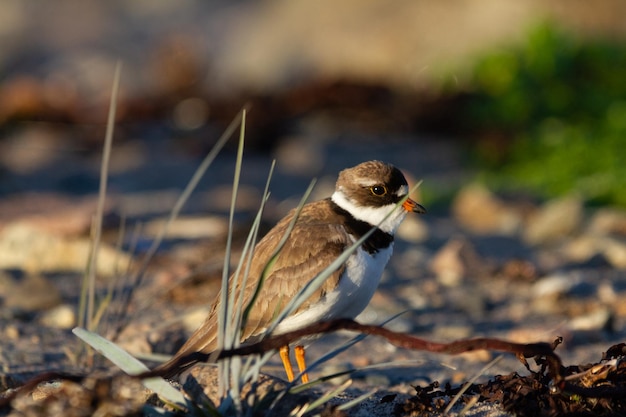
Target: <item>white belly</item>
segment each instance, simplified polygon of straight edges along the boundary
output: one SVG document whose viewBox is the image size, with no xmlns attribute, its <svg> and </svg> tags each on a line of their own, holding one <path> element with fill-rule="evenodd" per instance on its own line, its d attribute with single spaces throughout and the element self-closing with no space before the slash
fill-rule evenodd
<svg viewBox="0 0 626 417">
<path fill-rule="evenodd" d="M 339 318 L 354 318 L 363 311 L 370 301 L 379 284 L 384 269 L 392 253 L 393 242 L 389 247 L 381 250 L 377 254 L 371 255 L 359 247 L 346 263 L 346 269 L 335 290 L 326 294 L 319 302 L 307 310 L 285 319 L 276 329 L 275 333 L 282 333 L 297 329 L 315 322 Z"/>
</svg>

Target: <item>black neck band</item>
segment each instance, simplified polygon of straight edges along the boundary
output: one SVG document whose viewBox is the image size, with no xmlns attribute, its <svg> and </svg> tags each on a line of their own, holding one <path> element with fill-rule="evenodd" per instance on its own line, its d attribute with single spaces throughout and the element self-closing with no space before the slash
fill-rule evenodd
<svg viewBox="0 0 626 417">
<path fill-rule="evenodd" d="M 368 232 L 375 226 L 355 218 L 349 212 L 337 205 L 334 201 L 330 200 L 331 206 L 334 212 L 343 217 L 346 231 L 358 240 Z M 365 251 L 371 254 L 375 254 L 380 250 L 389 247 L 394 240 L 394 236 L 376 227 L 374 232 L 363 242 L 362 247 Z"/>
</svg>

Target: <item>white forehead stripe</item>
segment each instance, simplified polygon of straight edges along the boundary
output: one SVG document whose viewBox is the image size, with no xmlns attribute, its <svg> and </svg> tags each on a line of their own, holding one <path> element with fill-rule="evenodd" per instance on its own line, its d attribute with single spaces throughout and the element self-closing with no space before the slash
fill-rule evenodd
<svg viewBox="0 0 626 417">
<path fill-rule="evenodd" d="M 380 181 L 379 181 L 372 179 L 364 179 L 359 181 L 359 184 L 364 187 L 368 187 L 380 184 Z"/>
</svg>

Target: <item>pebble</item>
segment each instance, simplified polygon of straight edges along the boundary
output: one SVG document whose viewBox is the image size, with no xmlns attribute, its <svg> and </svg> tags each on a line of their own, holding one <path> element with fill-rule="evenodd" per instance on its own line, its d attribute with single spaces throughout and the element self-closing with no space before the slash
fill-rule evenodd
<svg viewBox="0 0 626 417">
<path fill-rule="evenodd" d="M 407 217 L 400 226 L 397 231 L 397 236 L 402 239 L 412 243 L 417 243 L 424 242 L 429 236 L 427 223 L 423 220 L 414 215 Z"/>
<path fill-rule="evenodd" d="M 460 325 L 454 324 L 449 325 L 438 325 L 435 329 L 433 334 L 433 338 L 439 340 L 456 340 L 468 338 L 472 336 L 473 329 L 469 326 Z"/>
<path fill-rule="evenodd" d="M 459 240 L 451 240 L 441 249 L 434 256 L 430 264 L 430 270 L 435 273 L 439 282 L 447 286 L 458 286 L 465 276 L 467 271 L 466 266 L 461 258 L 460 252 L 463 246 L 463 242 Z"/>
<path fill-rule="evenodd" d="M 0 268 L 25 270 L 33 273 L 48 272 L 85 271 L 92 247 L 92 241 L 88 238 L 67 238 L 51 233 L 47 233 L 43 230 L 27 223 L 16 222 L 6 226 L 0 233 Z M 99 249 L 97 266 L 97 274 L 110 277 L 118 275 L 120 271 L 126 271 L 131 261 L 131 257 L 101 242 Z"/>
<path fill-rule="evenodd" d="M 490 234 L 494 233 L 498 234 L 509 235 L 514 234 L 519 228 L 522 222 L 522 217 L 521 212 L 511 205 L 507 205 L 484 186 L 480 184 L 472 184 L 462 189 L 457 195 L 452 204 L 452 212 L 455 218 L 463 227 L 472 232 L 479 234 Z"/>
<path fill-rule="evenodd" d="M 168 225 L 166 237 L 172 239 L 186 239 L 215 238 L 225 236 L 228 231 L 227 221 L 224 217 L 210 216 L 203 217 L 178 217 Z M 146 223 L 144 232 L 147 236 L 152 237 L 160 235 L 167 223 L 167 219 L 158 219 Z"/>
<path fill-rule="evenodd" d="M 61 297 L 57 288 L 45 277 L 39 274 L 27 274 L 21 279 L 15 281 L 13 286 L 9 292 L 10 296 L 5 299 L 4 306 L 9 309 L 14 311 L 33 312 L 49 309 L 58 305 L 61 301 Z"/>
<path fill-rule="evenodd" d="M 7 325 L 4 329 L 4 336 L 5 340 L 16 340 L 20 337 L 20 333 L 18 327 L 14 325 Z"/>
<path fill-rule="evenodd" d="M 626 211 L 614 209 L 600 209 L 592 216 L 587 229 L 587 234 L 602 235 L 609 235 L 613 234 L 617 235 L 626 236 Z"/>
<path fill-rule="evenodd" d="M 62 304 L 44 312 L 38 321 L 43 325 L 49 327 L 61 329 L 68 329 L 73 328 L 76 324 L 76 316 L 75 309 L 73 306 L 66 304 Z"/>
<path fill-rule="evenodd" d="M 528 218 L 523 229 L 523 237 L 524 241 L 532 245 L 539 245 L 554 242 L 566 236 L 571 236 L 579 229 L 583 219 L 583 201 L 578 197 L 573 195 L 562 198 L 549 201 L 542 207 Z"/>
<path fill-rule="evenodd" d="M 620 269 L 626 269 L 626 244 L 620 239 L 608 236 L 596 235 L 587 234 L 564 244 L 561 251 L 570 259 L 577 262 L 585 262 L 597 255 L 601 255 L 614 267 Z"/>
<path fill-rule="evenodd" d="M 480 276 L 488 274 L 492 268 L 489 262 L 480 256 L 473 244 L 464 238 L 456 237 L 449 240 L 433 257 L 429 265 L 430 270 L 436 274 L 438 281 L 444 285 L 451 287 L 458 286 L 465 279 L 470 276 Z"/>
<path fill-rule="evenodd" d="M 534 284 L 531 289 L 533 296 L 538 298 L 543 297 L 550 297 L 565 293 L 571 289 L 575 285 L 579 282 L 578 278 L 574 277 L 570 274 L 559 272 L 542 278 Z"/>
<path fill-rule="evenodd" d="M 576 331 L 603 330 L 610 327 L 613 315 L 609 308 L 598 308 L 593 311 L 581 316 L 576 317 L 569 321 L 567 326 L 569 330 Z"/>
</svg>

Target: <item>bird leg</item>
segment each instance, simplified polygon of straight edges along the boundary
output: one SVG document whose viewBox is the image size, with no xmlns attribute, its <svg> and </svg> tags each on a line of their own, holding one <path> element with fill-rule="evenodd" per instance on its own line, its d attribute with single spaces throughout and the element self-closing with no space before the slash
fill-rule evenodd
<svg viewBox="0 0 626 417">
<path fill-rule="evenodd" d="M 308 383 L 309 381 L 308 374 L 304 372 L 306 369 L 305 350 L 303 346 L 297 345 L 295 348 L 295 354 L 298 367 L 299 371 L 302 375 L 301 377 L 302 383 Z"/>
<path fill-rule="evenodd" d="M 282 361 L 285 371 L 287 375 L 288 381 L 291 382 L 294 380 L 294 374 L 292 366 L 290 361 L 289 352 L 290 350 L 288 345 L 287 345 L 280 347 L 279 352 L 280 357 Z"/>
</svg>

